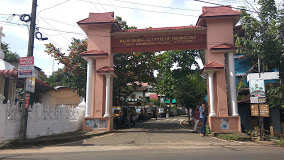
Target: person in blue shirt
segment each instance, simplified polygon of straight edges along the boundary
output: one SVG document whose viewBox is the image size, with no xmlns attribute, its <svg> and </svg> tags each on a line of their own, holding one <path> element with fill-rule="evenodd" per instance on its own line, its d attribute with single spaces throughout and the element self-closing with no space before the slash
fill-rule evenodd
<svg viewBox="0 0 284 160">
<path fill-rule="evenodd" d="M 203 102 L 201 106 L 200 104 L 199 111 L 200 115 L 200 119 L 202 123 L 201 129 L 200 130 L 200 134 L 201 136 L 205 136 L 206 134 L 206 127 L 207 115 L 208 111 L 207 110 L 205 102 L 204 104 Z"/>
</svg>

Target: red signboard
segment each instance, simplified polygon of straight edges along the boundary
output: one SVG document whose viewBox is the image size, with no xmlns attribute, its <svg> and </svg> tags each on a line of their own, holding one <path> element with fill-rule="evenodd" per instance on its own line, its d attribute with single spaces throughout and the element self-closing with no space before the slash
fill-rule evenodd
<svg viewBox="0 0 284 160">
<path fill-rule="evenodd" d="M 27 92 L 25 95 L 25 102 L 24 106 L 25 108 L 29 108 L 30 96 L 29 92 L 28 94 Z"/>
<path fill-rule="evenodd" d="M 20 57 L 19 60 L 19 65 L 34 65 L 34 57 L 33 56 L 31 57 Z"/>
<path fill-rule="evenodd" d="M 150 100 L 158 100 L 158 94 L 150 94 Z"/>
<path fill-rule="evenodd" d="M 142 36 L 132 37 L 113 37 L 111 41 L 112 45 L 112 50 L 114 53 L 133 52 L 159 51 L 176 50 L 197 49 L 202 49 L 206 48 L 206 34 L 198 34 L 186 33 L 182 35 L 164 35 L 162 34 L 154 36 L 146 36 L 140 37 Z"/>
<path fill-rule="evenodd" d="M 34 57 L 20 57 L 19 59 L 18 74 L 18 78 L 22 78 L 33 77 L 34 75 Z"/>
</svg>

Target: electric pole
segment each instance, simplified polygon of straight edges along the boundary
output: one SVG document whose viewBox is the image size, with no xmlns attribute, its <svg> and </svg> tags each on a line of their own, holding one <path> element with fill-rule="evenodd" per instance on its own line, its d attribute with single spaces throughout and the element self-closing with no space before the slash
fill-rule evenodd
<svg viewBox="0 0 284 160">
<path fill-rule="evenodd" d="M 32 5 L 31 21 L 30 26 L 29 38 L 28 47 L 27 57 L 33 56 L 34 42 L 35 30 L 36 18 L 36 14 L 37 0 L 33 0 Z M 25 107 L 25 105 L 22 105 L 22 109 L 21 122 L 20 126 L 19 139 L 20 141 L 24 141 L 26 138 L 27 129 L 28 113 L 28 108 Z M 25 78 L 24 91 L 24 99 L 26 96 L 26 88 L 27 78 Z M 29 103 L 28 101 L 28 105 L 29 107 Z"/>
</svg>

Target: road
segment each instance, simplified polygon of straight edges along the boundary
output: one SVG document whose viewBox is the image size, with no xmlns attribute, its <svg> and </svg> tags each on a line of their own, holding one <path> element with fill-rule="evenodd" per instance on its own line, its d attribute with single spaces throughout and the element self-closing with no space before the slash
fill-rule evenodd
<svg viewBox="0 0 284 160">
<path fill-rule="evenodd" d="M 81 141 L 51 146 L 44 146 L 25 149 L 7 150 L 0 151 L 0 160 L 24 160 L 28 159 L 37 160 L 60 160 L 97 159 L 95 160 L 103 159 L 107 160 L 110 159 L 121 160 L 130 159 L 140 160 L 144 159 L 151 160 L 195 159 L 216 159 L 220 160 L 251 159 L 256 159 L 260 160 L 264 159 L 283 160 L 284 154 L 284 148 L 272 146 L 266 146 L 250 142 L 240 143 L 223 141 L 210 137 L 200 137 L 198 133 L 193 133 L 188 129 L 183 128 L 179 123 L 186 118 L 184 117 L 172 117 L 168 119 L 154 119 L 144 122 L 137 123 L 136 128 L 122 129 L 110 134 Z"/>
</svg>

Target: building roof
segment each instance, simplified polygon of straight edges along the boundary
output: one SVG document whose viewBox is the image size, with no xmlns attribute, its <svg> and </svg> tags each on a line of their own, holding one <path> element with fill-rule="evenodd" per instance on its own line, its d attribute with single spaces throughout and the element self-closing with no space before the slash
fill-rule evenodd
<svg viewBox="0 0 284 160">
<path fill-rule="evenodd" d="M 235 44 L 230 44 L 224 43 L 219 45 L 218 45 L 211 48 L 211 51 L 218 51 L 223 50 L 221 51 L 226 50 L 236 50 L 238 46 L 233 45 Z"/>
<path fill-rule="evenodd" d="M 202 72 L 204 73 L 208 71 L 214 71 L 223 70 L 225 66 L 222 64 L 216 62 L 212 62 L 207 64 L 206 64 L 203 69 Z"/>
<path fill-rule="evenodd" d="M 232 8 L 229 4 L 228 6 L 224 6 L 208 7 L 202 7 L 202 14 L 198 17 L 208 17 L 225 16 L 239 16 L 240 14 L 240 12 L 238 11 L 232 10 Z"/>
<path fill-rule="evenodd" d="M 36 78 L 35 81 L 36 83 L 49 88 L 51 87 L 45 82 L 41 80 Z"/>
<path fill-rule="evenodd" d="M 238 11 L 233 10 L 231 6 L 229 5 L 227 6 L 223 6 L 207 7 L 202 7 L 202 13 L 199 17 L 198 22 L 197 20 L 197 25 L 204 25 L 203 19 L 207 18 L 220 17 L 225 17 L 232 16 L 236 17 L 237 15 L 237 18 L 240 14 L 240 12 Z M 234 22 L 237 23 L 237 22 L 238 21 Z"/>
<path fill-rule="evenodd" d="M 133 29 L 125 30 L 115 31 L 118 32 L 139 32 L 148 31 L 152 31 L 167 30 L 179 30 L 183 29 L 196 28 L 200 28 L 203 26 L 178 26 L 176 27 L 168 27 L 154 28 L 138 29 Z"/>
<path fill-rule="evenodd" d="M 90 24 L 105 23 L 117 23 L 117 22 L 114 18 L 114 12 L 108 12 L 104 13 L 89 13 L 89 17 L 80 21 L 77 22 L 77 24 Z"/>
<path fill-rule="evenodd" d="M 108 53 L 104 51 L 96 50 L 89 50 L 91 51 L 86 51 L 81 53 L 81 56 L 108 56 Z"/>
<path fill-rule="evenodd" d="M 96 70 L 98 73 L 114 73 L 114 69 L 111 67 L 105 66 L 101 68 Z"/>
<path fill-rule="evenodd" d="M 205 65 L 204 68 L 221 68 L 226 67 L 224 65 L 216 62 L 212 62 L 210 63 Z"/>
</svg>

